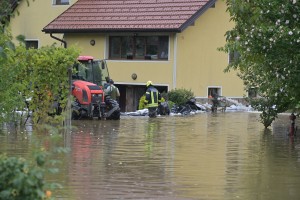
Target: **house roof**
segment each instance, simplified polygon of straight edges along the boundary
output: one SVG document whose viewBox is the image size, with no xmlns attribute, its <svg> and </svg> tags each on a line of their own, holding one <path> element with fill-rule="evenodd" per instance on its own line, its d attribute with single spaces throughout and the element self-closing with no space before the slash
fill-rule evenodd
<svg viewBox="0 0 300 200">
<path fill-rule="evenodd" d="M 133 32 L 141 31 L 146 32 L 157 32 L 161 31 L 168 32 L 180 32 L 190 25 L 204 12 L 214 4 L 217 0 L 79 0 L 75 3 L 45 27 L 44 27 L 43 32 L 49 33 L 88 32 L 118 32 L 122 31 Z"/>
</svg>

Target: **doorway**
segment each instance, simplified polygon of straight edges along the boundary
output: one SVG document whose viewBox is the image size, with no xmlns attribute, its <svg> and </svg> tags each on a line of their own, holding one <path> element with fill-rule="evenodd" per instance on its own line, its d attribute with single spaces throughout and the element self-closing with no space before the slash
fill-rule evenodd
<svg viewBox="0 0 300 200">
<path fill-rule="evenodd" d="M 119 88 L 120 94 L 119 104 L 120 106 L 121 112 L 134 112 L 137 110 L 138 110 L 139 105 L 139 101 L 140 99 L 146 91 L 146 86 L 144 85 L 131 85 L 115 84 L 115 86 Z M 155 86 L 158 90 L 160 93 L 164 93 L 168 92 L 168 86 Z"/>
</svg>

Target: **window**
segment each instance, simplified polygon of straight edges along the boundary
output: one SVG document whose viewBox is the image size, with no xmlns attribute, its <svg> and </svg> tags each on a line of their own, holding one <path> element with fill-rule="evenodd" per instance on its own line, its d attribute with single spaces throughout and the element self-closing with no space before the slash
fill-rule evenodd
<svg viewBox="0 0 300 200">
<path fill-rule="evenodd" d="M 208 87 L 208 97 L 211 98 L 215 95 L 220 96 L 221 96 L 221 88 L 219 87 Z"/>
<path fill-rule="evenodd" d="M 248 91 L 248 97 L 251 98 L 256 98 L 258 96 L 257 93 L 257 89 L 255 88 L 249 88 Z"/>
<path fill-rule="evenodd" d="M 230 52 L 229 55 L 229 63 L 232 63 L 238 61 L 238 60 L 240 56 L 240 54 L 236 51 L 232 52 Z"/>
<path fill-rule="evenodd" d="M 145 60 L 168 60 L 168 56 L 169 38 L 168 36 L 109 36 L 109 59 L 124 59 Z"/>
<path fill-rule="evenodd" d="M 38 41 L 36 40 L 26 40 L 25 43 L 26 49 L 35 48 L 33 49 L 38 49 Z"/>
<path fill-rule="evenodd" d="M 69 0 L 53 0 L 53 5 L 69 5 Z"/>
</svg>

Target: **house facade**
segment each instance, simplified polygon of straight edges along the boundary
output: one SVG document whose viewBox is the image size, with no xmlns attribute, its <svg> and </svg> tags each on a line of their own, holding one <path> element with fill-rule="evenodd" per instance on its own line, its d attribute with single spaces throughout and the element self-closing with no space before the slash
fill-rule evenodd
<svg viewBox="0 0 300 200">
<path fill-rule="evenodd" d="M 10 27 L 12 34 L 14 38 L 20 35 L 26 36 L 25 37 L 26 46 L 28 47 L 38 48 L 42 46 L 52 45 L 55 41 L 59 46 L 62 43 L 59 43 L 41 31 L 45 25 L 55 18 L 77 1 L 78 0 L 47 0 L 29 1 L 28 5 L 26 0 L 21 0 L 18 4 L 16 0 L 12 0 L 13 5 L 17 8 L 14 9 L 14 17 L 10 17 Z M 63 39 L 63 34 L 57 34 L 56 37 Z"/>
<path fill-rule="evenodd" d="M 139 99 L 145 91 L 145 83 L 150 79 L 161 92 L 166 92 L 176 88 L 184 88 L 192 91 L 198 100 L 205 100 L 215 91 L 221 96 L 232 98 L 242 98 L 246 95 L 242 82 L 237 76 L 236 72 L 225 73 L 223 72 L 229 61 L 229 55 L 216 49 L 225 45 L 225 34 L 233 25 L 226 10 L 226 3 L 221 0 L 180 0 L 172 1 L 164 0 L 106 1 L 102 0 L 94 1 L 79 0 L 75 2 L 70 2 L 70 7 L 60 7 L 62 15 L 58 13 L 48 16 L 48 22 L 41 22 L 41 27 L 37 34 L 43 35 L 41 41 L 47 40 L 46 44 L 55 42 L 59 45 L 68 47 L 73 46 L 79 47 L 83 55 L 88 55 L 100 59 L 106 59 L 110 75 L 119 89 L 121 94 L 120 105 L 123 111 L 135 111 L 138 106 Z M 16 21 L 12 23 L 13 30 L 23 23 Z M 42 10 L 41 7 L 30 7 L 34 10 Z M 28 34 L 29 39 L 38 37 Z M 51 0 L 49 4 L 42 8 L 51 6 Z"/>
</svg>

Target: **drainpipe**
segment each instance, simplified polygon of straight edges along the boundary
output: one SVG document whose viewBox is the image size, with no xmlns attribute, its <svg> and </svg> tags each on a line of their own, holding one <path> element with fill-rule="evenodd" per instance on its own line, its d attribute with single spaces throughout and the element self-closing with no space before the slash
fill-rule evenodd
<svg viewBox="0 0 300 200">
<path fill-rule="evenodd" d="M 68 97 L 67 108 L 66 113 L 67 111 L 67 117 L 66 117 L 64 122 L 63 123 L 67 128 L 67 130 L 71 130 L 71 117 L 72 113 L 71 109 L 71 105 L 72 97 L 71 99 L 72 93 L 72 67 L 69 67 L 68 71 L 69 83 L 69 93 Z M 64 44 L 64 48 L 67 48 L 67 42 L 62 39 L 59 38 L 52 35 L 54 34 L 50 33 L 50 37 L 63 43 Z M 64 134 L 67 135 L 69 134 Z"/>
<path fill-rule="evenodd" d="M 54 36 L 52 35 L 54 34 L 50 33 L 50 37 L 63 43 L 64 44 L 64 48 L 67 48 L 67 42 L 61 39 Z"/>
<path fill-rule="evenodd" d="M 174 59 L 173 64 L 173 89 L 177 88 L 176 87 L 177 69 L 177 47 L 178 35 L 176 32 L 174 39 L 174 54 L 173 56 L 174 58 L 173 61 Z"/>
</svg>

